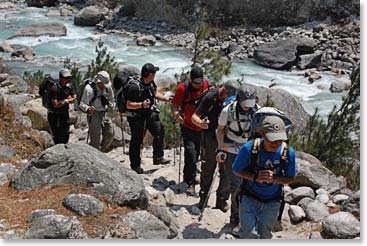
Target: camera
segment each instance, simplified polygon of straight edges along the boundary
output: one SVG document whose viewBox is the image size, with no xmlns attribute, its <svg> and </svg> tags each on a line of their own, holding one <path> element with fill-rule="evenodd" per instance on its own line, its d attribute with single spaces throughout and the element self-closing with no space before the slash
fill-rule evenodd
<svg viewBox="0 0 367 246">
<path fill-rule="evenodd" d="M 160 113 L 160 110 L 154 105 L 152 105 L 150 109 L 154 112 L 158 114 Z"/>
</svg>

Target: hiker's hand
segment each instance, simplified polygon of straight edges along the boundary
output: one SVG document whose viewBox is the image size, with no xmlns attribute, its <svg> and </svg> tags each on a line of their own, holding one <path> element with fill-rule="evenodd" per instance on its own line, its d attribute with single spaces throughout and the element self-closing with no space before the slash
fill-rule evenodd
<svg viewBox="0 0 367 246">
<path fill-rule="evenodd" d="M 221 151 L 219 151 L 216 156 L 216 161 L 219 163 L 223 163 L 225 161 L 226 157 L 226 156 L 225 152 Z"/>
<path fill-rule="evenodd" d="M 269 170 L 260 170 L 258 174 L 258 178 L 256 180 L 257 182 L 264 183 L 273 183 L 273 173 L 274 175 L 273 171 Z"/>
<path fill-rule="evenodd" d="M 95 111 L 95 109 L 92 105 L 90 108 L 89 106 L 87 113 L 89 114 L 93 114 Z"/>
<path fill-rule="evenodd" d="M 180 115 L 177 117 L 177 122 L 182 125 L 184 124 L 184 117 Z"/>
<path fill-rule="evenodd" d="M 201 128 L 204 129 L 208 129 L 209 127 L 209 123 L 210 123 L 207 117 L 203 119 L 202 118 L 200 125 Z"/>
<path fill-rule="evenodd" d="M 149 108 L 150 106 L 150 101 L 151 100 L 147 99 L 143 101 L 143 108 Z"/>
</svg>

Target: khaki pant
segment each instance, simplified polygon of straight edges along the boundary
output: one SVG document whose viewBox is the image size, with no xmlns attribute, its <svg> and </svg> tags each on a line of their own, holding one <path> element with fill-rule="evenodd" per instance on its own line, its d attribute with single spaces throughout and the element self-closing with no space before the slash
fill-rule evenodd
<svg viewBox="0 0 367 246">
<path fill-rule="evenodd" d="M 105 111 L 96 111 L 92 115 L 88 115 L 87 117 L 89 129 L 89 134 L 90 140 L 89 144 L 94 147 L 104 152 L 107 151 L 108 148 L 112 142 L 114 138 L 114 129 L 112 121 L 107 115 Z M 102 142 L 101 139 L 101 134 L 102 136 Z"/>
</svg>

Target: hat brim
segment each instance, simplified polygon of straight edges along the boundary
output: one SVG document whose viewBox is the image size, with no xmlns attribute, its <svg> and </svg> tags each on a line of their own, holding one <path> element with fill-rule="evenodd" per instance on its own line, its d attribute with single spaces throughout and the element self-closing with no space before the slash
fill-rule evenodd
<svg viewBox="0 0 367 246">
<path fill-rule="evenodd" d="M 240 104 L 242 107 L 250 107 L 250 108 L 254 107 L 256 103 L 256 99 L 246 99 L 248 100 L 241 101 Z"/>
<path fill-rule="evenodd" d="M 203 78 L 196 78 L 192 80 L 192 83 L 196 84 L 200 84 L 203 83 Z"/>
<path fill-rule="evenodd" d="M 71 73 L 67 73 L 65 74 L 61 74 L 62 77 L 67 78 L 71 78 L 72 77 Z"/>
<path fill-rule="evenodd" d="M 287 138 L 286 132 L 267 132 L 269 133 L 265 133 L 266 138 L 271 142 L 282 140 L 284 141 L 288 139 Z"/>
</svg>

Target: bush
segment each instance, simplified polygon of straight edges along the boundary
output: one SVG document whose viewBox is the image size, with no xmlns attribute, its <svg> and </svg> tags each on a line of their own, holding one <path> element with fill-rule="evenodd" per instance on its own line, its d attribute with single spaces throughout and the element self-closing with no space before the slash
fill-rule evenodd
<svg viewBox="0 0 367 246">
<path fill-rule="evenodd" d="M 28 71 L 25 71 L 23 77 L 24 80 L 31 86 L 39 86 L 42 82 L 44 79 L 45 75 L 43 71 L 39 70 L 38 71 L 33 73 Z"/>
</svg>

